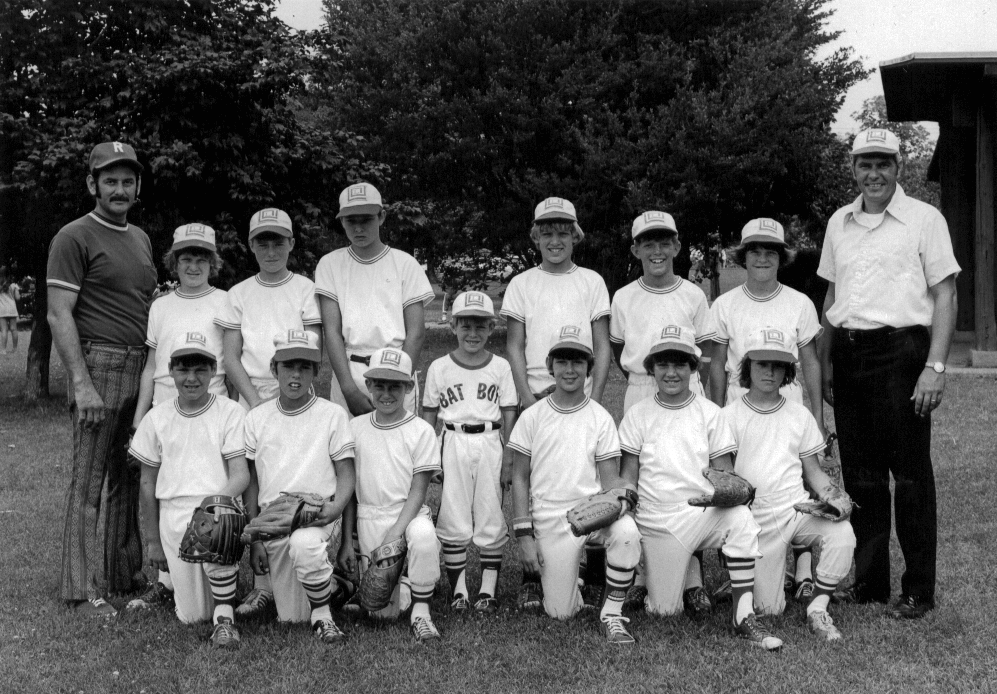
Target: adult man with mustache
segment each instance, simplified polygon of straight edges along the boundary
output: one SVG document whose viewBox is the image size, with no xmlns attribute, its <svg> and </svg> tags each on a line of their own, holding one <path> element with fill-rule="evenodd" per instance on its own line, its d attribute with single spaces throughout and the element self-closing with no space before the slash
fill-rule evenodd
<svg viewBox="0 0 997 694">
<path fill-rule="evenodd" d="M 97 566 L 101 556 L 97 533 L 103 483 L 109 481 L 103 544 L 104 576 L 108 593 L 128 592 L 142 572 L 142 549 L 138 526 L 139 473 L 127 467 L 126 452 L 145 356 L 146 323 L 157 280 L 149 237 L 139 228 L 127 223 L 127 214 L 138 199 L 143 168 L 130 145 L 108 141 L 94 147 L 89 158 L 87 186 L 96 203 L 93 211 L 63 227 L 51 242 L 47 269 L 48 319 L 56 346 L 70 379 L 68 396 L 73 424 L 73 466 L 63 540 L 61 598 L 82 614 L 113 617 L 117 610 L 106 601 Z"/>
</svg>

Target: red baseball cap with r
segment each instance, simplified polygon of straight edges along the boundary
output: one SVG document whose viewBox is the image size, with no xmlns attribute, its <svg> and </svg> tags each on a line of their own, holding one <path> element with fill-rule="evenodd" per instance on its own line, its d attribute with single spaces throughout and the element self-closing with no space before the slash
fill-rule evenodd
<svg viewBox="0 0 997 694">
<path fill-rule="evenodd" d="M 145 169 L 137 158 L 134 148 L 127 144 L 115 141 L 98 144 L 92 150 L 89 159 L 89 172 L 98 171 L 114 165 L 126 165 L 131 167 L 139 174 Z"/>
</svg>

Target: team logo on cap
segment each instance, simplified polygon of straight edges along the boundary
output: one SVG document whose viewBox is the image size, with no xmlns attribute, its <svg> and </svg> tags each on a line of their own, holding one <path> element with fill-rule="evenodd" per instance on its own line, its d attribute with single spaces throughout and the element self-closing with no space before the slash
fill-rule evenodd
<svg viewBox="0 0 997 694">
<path fill-rule="evenodd" d="M 308 345 L 308 332 L 303 330 L 292 330 L 294 329 L 288 331 L 287 340 L 289 344 L 301 344 Z"/>
<path fill-rule="evenodd" d="M 184 235 L 187 237 L 196 236 L 204 238 L 206 234 L 204 225 L 199 223 L 192 223 L 187 225 Z"/>
<path fill-rule="evenodd" d="M 785 336 L 782 330 L 774 329 L 765 329 L 763 332 L 763 338 L 766 343 L 773 343 L 781 345 L 785 343 Z"/>
<path fill-rule="evenodd" d="M 560 198 L 549 198 L 544 201 L 545 209 L 555 208 L 562 209 L 564 208 L 564 200 Z"/>
<path fill-rule="evenodd" d="M 347 189 L 347 202 L 352 202 L 362 200 L 366 200 L 367 196 L 367 188 L 365 184 L 358 184 Z"/>
<path fill-rule="evenodd" d="M 192 344 L 196 344 L 202 346 L 206 346 L 206 337 L 202 333 L 198 332 L 188 332 L 186 335 L 186 342 L 188 345 Z"/>
<path fill-rule="evenodd" d="M 386 350 L 382 352 L 381 359 L 381 365 L 390 366 L 401 367 L 402 353 L 394 350 Z"/>
<path fill-rule="evenodd" d="M 758 221 L 760 230 L 776 232 L 778 231 L 778 223 L 772 219 L 766 218 L 760 218 Z"/>
<path fill-rule="evenodd" d="M 257 215 L 257 220 L 261 222 L 268 221 L 274 221 L 279 219 L 279 215 L 280 211 L 275 208 L 270 208 L 259 211 Z"/>
<path fill-rule="evenodd" d="M 124 153 L 124 147 L 122 143 L 116 141 L 112 143 L 113 152 L 118 153 Z"/>
<path fill-rule="evenodd" d="M 645 222 L 648 223 L 656 221 L 666 221 L 666 213 L 658 211 L 649 211 L 644 213 L 643 217 Z"/>
<path fill-rule="evenodd" d="M 581 335 L 580 327 L 575 326 L 563 326 L 560 331 L 559 339 L 568 339 L 579 340 Z"/>
<path fill-rule="evenodd" d="M 465 305 L 469 307 L 473 306 L 484 307 L 484 295 L 479 293 L 471 292 L 465 295 Z"/>
<path fill-rule="evenodd" d="M 887 139 L 888 131 L 883 129 L 872 129 L 867 132 L 867 142 L 881 142 L 885 143 Z"/>
<path fill-rule="evenodd" d="M 664 328 L 661 334 L 661 339 L 669 339 L 673 338 L 677 339 L 681 338 L 681 334 L 682 332 L 680 326 L 670 325 Z"/>
</svg>

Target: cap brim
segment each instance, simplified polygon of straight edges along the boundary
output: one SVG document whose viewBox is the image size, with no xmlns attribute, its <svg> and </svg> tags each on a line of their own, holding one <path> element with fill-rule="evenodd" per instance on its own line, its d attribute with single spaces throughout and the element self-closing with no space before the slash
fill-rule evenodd
<svg viewBox="0 0 997 694">
<path fill-rule="evenodd" d="M 698 357 L 702 355 L 701 349 L 694 345 L 690 347 L 689 345 L 679 342 L 664 342 L 653 346 L 649 352 L 648 356 L 668 351 L 675 351 L 680 352 Z"/>
<path fill-rule="evenodd" d="M 274 225 L 262 225 L 251 230 L 249 234 L 249 239 L 254 238 L 260 234 L 268 232 L 277 234 L 284 237 L 293 238 L 293 232 L 285 227 Z"/>
<path fill-rule="evenodd" d="M 93 168 L 94 171 L 101 171 L 112 166 L 119 165 L 126 165 L 136 170 L 137 173 L 142 173 L 144 169 L 143 165 L 134 159 L 122 156 L 108 160 Z"/>
<path fill-rule="evenodd" d="M 567 212 L 558 210 L 552 210 L 554 211 L 545 212 L 535 217 L 534 221 L 561 219 L 574 222 L 577 222 L 576 217 Z"/>
<path fill-rule="evenodd" d="M 186 248 L 199 248 L 212 251 L 216 251 L 217 247 L 210 242 L 196 239 L 189 239 L 174 243 L 171 247 L 171 253 Z"/>
<path fill-rule="evenodd" d="M 364 379 L 394 381 L 408 383 L 414 382 L 412 377 L 391 369 L 381 368 L 375 368 L 367 371 L 363 374 Z"/>
<path fill-rule="evenodd" d="M 462 317 L 473 317 L 496 318 L 495 314 L 486 311 L 482 309 L 466 309 L 454 312 L 451 314 L 453 318 Z"/>
<path fill-rule="evenodd" d="M 642 236 L 652 231 L 663 231 L 678 236 L 678 230 L 663 224 L 653 224 L 650 226 L 646 227 L 640 231 L 637 235 L 633 236 L 634 241 L 638 239 Z"/>
<path fill-rule="evenodd" d="M 852 156 L 856 156 L 862 154 L 882 154 L 890 156 L 899 154 L 899 151 L 882 145 L 867 145 L 851 152 Z"/>
<path fill-rule="evenodd" d="M 572 341 L 558 342 L 548 350 L 548 356 L 552 353 L 558 350 L 572 350 L 582 352 L 590 355 L 594 355 L 592 349 L 585 345 Z"/>
<path fill-rule="evenodd" d="M 305 347 L 295 347 L 277 350 L 274 355 L 274 361 L 279 362 L 295 360 L 303 360 L 315 362 L 321 362 L 321 353 L 318 349 L 314 349 Z"/>
<path fill-rule="evenodd" d="M 217 362 L 217 356 L 206 349 L 189 347 L 185 347 L 175 350 L 170 354 L 170 358 L 172 359 L 190 355 L 198 355 L 207 357 Z"/>
<path fill-rule="evenodd" d="M 743 246 L 752 243 L 787 246 L 789 244 L 784 240 L 780 240 L 772 236 L 762 235 L 754 235 L 741 239 L 741 245 Z"/>
<path fill-rule="evenodd" d="M 341 209 L 337 215 L 338 218 L 355 215 L 378 215 L 383 208 L 383 205 L 368 204 L 364 205 L 349 206 Z"/>
<path fill-rule="evenodd" d="M 798 360 L 790 353 L 779 350 L 754 350 L 746 352 L 746 356 L 755 361 L 770 361 L 794 363 Z"/>
</svg>

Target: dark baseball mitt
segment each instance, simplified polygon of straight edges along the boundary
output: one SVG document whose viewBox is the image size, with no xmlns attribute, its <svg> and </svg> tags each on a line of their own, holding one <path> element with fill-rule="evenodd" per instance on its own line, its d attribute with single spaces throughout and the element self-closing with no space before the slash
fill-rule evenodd
<svg viewBox="0 0 997 694">
<path fill-rule="evenodd" d="M 689 505 L 700 507 L 719 507 L 723 508 L 749 504 L 753 502 L 755 494 L 755 489 L 747 480 L 733 472 L 728 472 L 708 468 L 702 473 L 714 487 L 714 492 L 697 497 L 688 500 Z"/>
<path fill-rule="evenodd" d="M 359 592 L 360 603 L 363 608 L 372 612 L 385 608 L 389 603 L 393 592 L 400 578 L 404 565 L 407 549 L 407 544 L 403 535 L 396 540 L 377 547 L 371 554 L 371 563 L 362 576 Z"/>
<path fill-rule="evenodd" d="M 238 563 L 243 553 L 243 545 L 239 537 L 246 525 L 246 515 L 239 501 L 229 496 L 218 495 L 205 498 L 194 512 L 181 541 L 179 555 L 183 561 L 194 563 L 213 563 L 229 565 Z"/>
<path fill-rule="evenodd" d="M 832 485 L 827 487 L 822 491 L 819 500 L 803 502 L 793 505 L 796 511 L 835 522 L 840 522 L 849 518 L 855 505 L 846 492 L 837 486 Z"/>
<path fill-rule="evenodd" d="M 638 501 L 636 489 L 631 485 L 603 491 L 588 497 L 567 511 L 566 518 L 573 534 L 578 537 L 587 535 L 597 530 L 607 527 L 623 516 L 626 512 L 635 509 Z"/>
<path fill-rule="evenodd" d="M 317 494 L 305 492 L 281 492 L 279 497 L 269 504 L 246 526 L 242 536 L 242 541 L 247 544 L 257 541 L 265 541 L 287 536 L 299 528 L 313 521 L 319 515 L 326 500 L 325 498 Z"/>
</svg>

